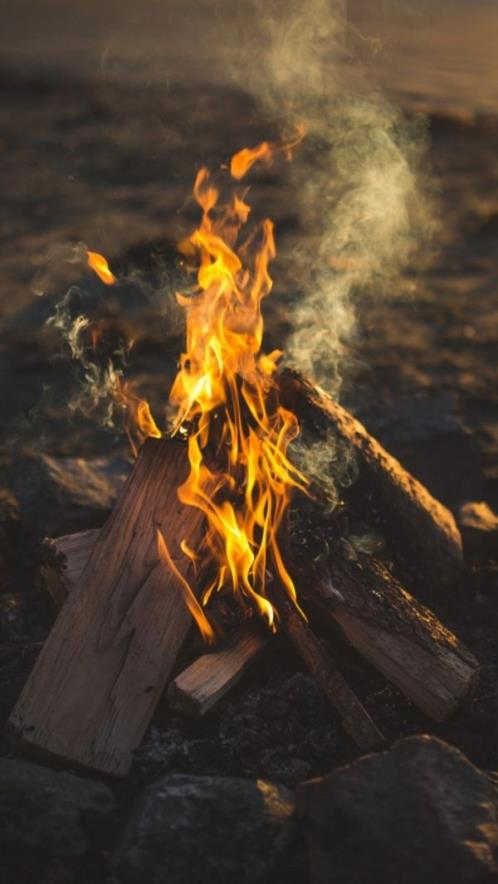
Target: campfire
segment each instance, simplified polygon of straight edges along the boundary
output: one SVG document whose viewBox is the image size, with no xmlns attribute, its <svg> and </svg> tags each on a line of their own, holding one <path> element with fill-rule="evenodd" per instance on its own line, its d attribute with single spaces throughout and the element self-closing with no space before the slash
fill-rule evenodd
<svg viewBox="0 0 498 884">
<path fill-rule="evenodd" d="M 124 775 L 166 688 L 170 701 L 203 715 L 233 686 L 278 630 L 284 632 L 329 700 L 351 738 L 363 749 L 382 744 L 383 734 L 322 643 L 314 629 L 348 643 L 437 723 L 451 714 L 476 681 L 479 664 L 460 642 L 416 597 L 416 589 L 431 581 L 445 587 L 458 582 L 462 561 L 461 538 L 452 516 L 342 407 L 319 388 L 290 368 L 280 368 L 282 351 L 264 352 L 262 304 L 273 288 L 268 266 L 276 254 L 272 220 L 252 225 L 246 177 L 255 164 L 289 161 L 305 134 L 300 129 L 287 138 L 240 151 L 216 174 L 201 167 L 192 190 L 202 215 L 198 227 L 178 245 L 185 267 L 195 281 L 190 290 L 176 295 L 186 317 L 186 343 L 169 396 L 170 426 L 163 430 L 148 403 L 118 376 L 111 377 L 110 393 L 126 413 L 126 429 L 138 458 L 111 517 L 103 528 L 51 540 L 52 560 L 44 566 L 44 577 L 62 609 L 11 717 L 11 728 L 25 748 L 107 774 Z M 293 444 L 301 433 L 324 446 L 331 437 L 356 457 L 359 478 L 349 489 L 342 489 L 342 504 L 327 519 L 327 542 L 316 556 L 323 532 L 323 489 L 294 455 Z M 176 661 L 193 620 L 209 648 L 183 672 L 175 672 Z M 357 521 L 381 531 L 387 545 L 384 559 L 363 544 L 348 526 Z M 103 256 L 89 251 L 88 264 L 105 285 L 117 281 Z M 98 341 L 99 327 L 89 327 L 88 334 Z M 403 584 L 405 574 L 413 594 Z"/>
</svg>

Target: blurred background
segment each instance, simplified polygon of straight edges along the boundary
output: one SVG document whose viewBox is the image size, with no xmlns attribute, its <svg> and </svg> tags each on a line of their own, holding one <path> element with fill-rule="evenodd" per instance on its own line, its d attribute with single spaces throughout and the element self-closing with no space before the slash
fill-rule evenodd
<svg viewBox="0 0 498 884">
<path fill-rule="evenodd" d="M 94 423 L 67 411 L 74 383 L 52 328 L 48 335 L 44 324 L 71 284 L 93 292 L 96 285 L 79 261 L 78 242 L 103 253 L 123 281 L 123 296 L 141 328 L 134 377 L 154 403 L 164 400 L 178 350 L 179 322 L 171 303 L 178 271 L 173 244 L 195 215 L 189 195 L 195 172 L 201 164 L 220 165 L 238 148 L 278 133 L 282 120 L 260 86 L 263 74 L 281 80 L 291 108 L 296 92 L 303 108 L 307 65 L 317 43 L 321 101 L 329 88 L 340 111 L 373 100 L 382 121 L 378 132 L 404 131 L 393 139 L 413 171 L 409 201 L 424 202 L 424 217 L 417 216 L 417 244 L 385 279 L 378 266 L 399 248 L 375 244 L 376 273 L 345 280 L 334 277 L 331 300 L 322 307 L 337 332 L 330 371 L 330 385 L 445 500 L 465 497 L 465 489 L 454 487 L 455 472 L 474 471 L 473 497 L 480 493 L 496 504 L 498 497 L 498 297 L 497 293 L 498 177 L 498 4 L 492 0 L 358 0 L 330 4 L 334 23 L 328 28 L 324 2 L 309 4 L 314 33 L 307 34 L 306 8 L 296 17 L 296 3 L 276 2 L 266 23 L 257 4 L 218 0 L 2 0 L 0 103 L 0 361 L 3 377 L 3 449 L 6 453 L 32 447 L 63 455 L 95 454 L 123 444 L 119 431 L 102 433 Z M 307 264 L 307 281 L 292 275 L 295 254 L 313 250 L 322 212 L 314 205 L 315 228 L 305 223 L 296 207 L 296 178 L 279 169 L 254 181 L 254 202 L 276 220 L 279 259 L 275 267 L 275 307 L 268 307 L 271 344 L 288 342 L 292 355 L 309 345 L 312 361 L 317 319 L 310 325 L 298 306 L 322 271 Z M 277 68 L 264 63 L 292 32 L 291 47 L 299 46 L 299 28 L 309 55 L 282 54 Z M 355 143 L 345 140 L 347 195 L 368 150 L 354 160 Z M 392 179 L 384 168 L 375 226 Z M 331 190 L 331 219 L 342 198 Z M 334 131 L 334 158 L 343 144 Z M 307 154 L 308 170 L 317 169 L 312 154 Z M 404 212 L 404 190 L 395 212 Z M 301 164 L 301 191 L 307 167 Z M 393 237 L 406 239 L 396 226 Z M 318 265 L 324 252 L 315 250 Z"/>
</svg>

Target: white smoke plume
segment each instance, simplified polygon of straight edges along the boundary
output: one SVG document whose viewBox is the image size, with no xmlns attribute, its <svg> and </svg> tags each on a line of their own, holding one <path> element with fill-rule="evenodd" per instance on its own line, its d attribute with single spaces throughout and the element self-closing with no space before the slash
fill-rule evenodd
<svg viewBox="0 0 498 884">
<path fill-rule="evenodd" d="M 428 179 L 424 171 L 425 133 L 423 123 L 410 121 L 369 85 L 353 55 L 357 36 L 348 24 L 346 4 L 337 0 L 254 0 L 251 45 L 232 42 L 231 75 L 252 94 L 265 114 L 285 129 L 304 123 L 308 134 L 291 167 L 300 231 L 297 243 L 289 252 L 293 279 L 299 294 L 290 305 L 288 320 L 292 328 L 285 347 L 288 362 L 316 379 L 331 392 L 338 396 L 342 377 L 349 363 L 358 307 L 363 297 L 383 298 L 400 293 L 402 271 L 414 260 L 433 229 Z"/>
</svg>

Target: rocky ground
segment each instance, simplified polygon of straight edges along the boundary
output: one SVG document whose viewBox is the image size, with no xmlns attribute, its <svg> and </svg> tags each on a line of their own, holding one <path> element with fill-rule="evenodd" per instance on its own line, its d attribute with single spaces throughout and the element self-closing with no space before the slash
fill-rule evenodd
<svg viewBox="0 0 498 884">
<path fill-rule="evenodd" d="M 424 586 L 424 598 L 482 662 L 479 688 L 452 720 L 437 728 L 343 646 L 333 651 L 395 748 L 366 759 L 349 743 L 317 688 L 280 635 L 229 698 L 199 722 L 161 704 L 127 779 L 109 784 L 17 759 L 5 737 L 0 742 L 0 839 L 9 881 L 64 884 L 160 882 L 240 881 L 305 882 L 490 882 L 498 879 L 497 755 L 498 609 L 498 422 L 497 167 L 498 127 L 494 118 L 429 112 L 430 161 L 440 181 L 441 225 L 434 262 L 416 277 L 417 296 L 361 304 L 354 371 L 346 380 L 344 398 L 395 455 L 459 516 L 465 540 L 465 585 L 452 593 Z M 135 372 L 158 402 L 174 367 L 178 328 L 169 306 L 157 324 L 157 296 L 178 272 L 171 244 L 180 223 L 178 215 L 200 156 L 217 161 L 220 151 L 206 136 L 205 115 L 231 112 L 240 121 L 223 145 L 224 156 L 261 133 L 247 99 L 236 93 L 146 92 L 14 79 L 1 75 L 2 277 L 0 281 L 2 394 L 0 525 L 0 719 L 3 726 L 55 617 L 38 576 L 41 537 L 102 525 L 130 463 L 123 437 L 67 413 L 71 382 L 53 334 L 40 330 L 69 284 L 96 285 L 79 265 L 68 263 L 61 243 L 84 241 L 108 255 L 116 271 L 128 276 L 125 302 L 143 331 Z M 293 241 L 295 222 L 275 178 L 262 188 L 278 227 Z M 433 739 L 410 736 L 429 732 L 454 747 Z M 193 635 L 184 656 L 199 648 Z"/>
</svg>

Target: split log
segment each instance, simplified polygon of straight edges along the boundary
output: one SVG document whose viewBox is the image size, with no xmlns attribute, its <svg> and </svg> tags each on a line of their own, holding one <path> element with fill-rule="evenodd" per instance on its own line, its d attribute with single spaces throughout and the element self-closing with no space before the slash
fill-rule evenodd
<svg viewBox="0 0 498 884">
<path fill-rule="evenodd" d="M 201 655 L 171 682 L 168 689 L 168 697 L 173 704 L 187 713 L 201 716 L 214 707 L 240 680 L 250 666 L 262 653 L 270 641 L 270 634 L 252 624 L 239 629 L 227 643 L 215 651 Z M 42 565 L 41 572 L 55 607 L 59 610 L 69 594 L 77 589 L 78 581 L 88 560 L 99 533 L 99 528 L 80 532 L 44 541 L 50 553 L 48 561 Z"/>
<path fill-rule="evenodd" d="M 240 680 L 249 667 L 261 654 L 268 645 L 271 638 L 269 633 L 252 625 L 244 627 L 224 646 L 214 652 L 202 655 L 172 681 L 168 689 L 168 696 L 174 705 L 189 713 L 202 716 L 226 695 Z"/>
<path fill-rule="evenodd" d="M 433 720 L 440 723 L 449 716 L 475 685 L 479 672 L 479 665 L 476 659 L 450 631 L 425 607 L 409 594 L 382 563 L 370 556 L 359 555 L 357 561 L 350 561 L 340 550 L 338 544 L 327 565 L 327 574 L 315 583 L 312 578 L 302 587 L 303 599 L 319 613 L 321 621 L 337 624 L 352 646 Z"/>
<path fill-rule="evenodd" d="M 323 391 L 294 371 L 285 370 L 278 376 L 281 403 L 294 412 L 302 424 L 322 433 L 331 431 L 357 454 L 359 477 L 348 492 L 348 499 L 360 513 L 377 512 L 381 528 L 394 558 L 405 560 L 411 568 L 434 583 L 452 585 L 461 575 L 463 555 L 461 537 L 453 516 L 439 501 L 372 437 L 361 423 Z"/>
<path fill-rule="evenodd" d="M 73 591 L 79 580 L 87 563 L 101 529 L 89 529 L 83 531 L 44 541 L 48 553 L 47 560 L 41 566 L 40 571 L 54 606 L 58 611 L 62 606 L 69 593 Z"/>
<path fill-rule="evenodd" d="M 80 580 L 79 589 L 69 595 L 10 718 L 10 728 L 24 747 L 105 774 L 124 775 L 130 768 L 133 749 L 139 745 L 193 618 L 186 605 L 182 578 L 188 577 L 190 565 L 179 548 L 183 538 L 194 548 L 202 535 L 203 523 L 201 512 L 181 505 L 177 497 L 177 488 L 187 475 L 186 447 L 179 441 L 148 439 L 107 523 L 100 532 Z M 173 567 L 167 568 L 158 555 L 157 536 L 158 529 L 168 545 Z"/>
<path fill-rule="evenodd" d="M 320 688 L 330 701 L 338 713 L 344 729 L 361 749 L 368 749 L 381 744 L 384 739 L 382 734 L 331 658 L 326 652 L 313 632 L 282 589 L 274 593 L 276 606 L 279 614 L 282 627 Z"/>
</svg>

